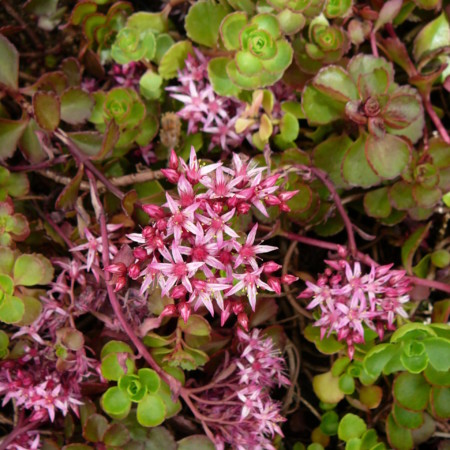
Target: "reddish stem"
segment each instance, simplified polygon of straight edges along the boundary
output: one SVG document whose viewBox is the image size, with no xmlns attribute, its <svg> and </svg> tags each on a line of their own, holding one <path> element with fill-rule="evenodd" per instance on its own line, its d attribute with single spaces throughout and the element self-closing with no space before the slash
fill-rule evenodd
<svg viewBox="0 0 450 450">
<path fill-rule="evenodd" d="M 370 35 L 370 42 L 373 56 L 378 57 L 379 55 L 377 46 L 376 41 L 376 33 L 372 32 Z"/>
<path fill-rule="evenodd" d="M 18 425 L 14 428 L 12 432 L 3 438 L 3 439 L 0 443 L 0 450 L 5 450 L 9 445 L 12 442 L 18 437 L 34 428 L 39 424 L 35 422 L 29 422 L 28 424 L 21 426 L 23 425 Z"/>
<path fill-rule="evenodd" d="M 440 119 L 434 110 L 431 103 L 429 96 L 427 96 L 423 95 L 422 98 L 425 108 L 429 116 L 433 122 L 440 134 L 443 140 L 448 144 L 450 144 L 450 137 L 446 129 L 442 123 Z"/>
<path fill-rule="evenodd" d="M 180 392 L 181 386 L 180 382 L 162 370 L 150 354 L 145 346 L 135 333 L 132 327 L 127 321 L 122 311 L 121 306 L 114 291 L 113 287 L 110 282 L 110 274 L 105 271 L 105 282 L 109 299 L 115 314 L 124 331 L 135 346 L 139 353 L 146 361 L 170 387 L 172 394 L 176 395 Z M 102 255 L 103 268 L 107 267 L 110 263 L 109 258 L 109 244 L 106 217 L 101 203 L 93 174 L 87 171 L 88 176 L 93 182 L 91 183 L 94 195 L 96 199 L 98 207 L 100 210 L 100 217 L 99 217 L 103 250 Z"/>
</svg>

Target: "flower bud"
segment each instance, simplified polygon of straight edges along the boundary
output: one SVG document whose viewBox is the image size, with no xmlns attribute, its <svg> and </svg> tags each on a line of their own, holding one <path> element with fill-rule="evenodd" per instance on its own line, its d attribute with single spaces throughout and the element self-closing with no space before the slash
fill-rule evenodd
<svg viewBox="0 0 450 450">
<path fill-rule="evenodd" d="M 140 275 L 140 268 L 138 264 L 131 264 L 129 268 L 128 269 L 128 275 L 134 280 L 136 280 Z"/>
<path fill-rule="evenodd" d="M 170 296 L 171 297 L 175 299 L 180 299 L 185 297 L 187 292 L 186 288 L 182 285 L 178 285 L 172 289 Z"/>
<path fill-rule="evenodd" d="M 123 276 L 119 276 L 117 280 L 115 285 L 114 292 L 118 292 L 119 291 L 123 288 L 125 287 L 127 281 L 125 277 Z"/>
<path fill-rule="evenodd" d="M 282 202 L 285 202 L 289 200 L 295 196 L 299 191 L 300 190 L 296 190 L 292 191 L 287 191 L 281 192 L 278 196 Z"/>
<path fill-rule="evenodd" d="M 172 316 L 177 314 L 177 309 L 176 305 L 172 304 L 168 304 L 170 305 L 166 305 L 160 315 L 160 317 Z"/>
<path fill-rule="evenodd" d="M 282 266 L 278 264 L 273 261 L 269 261 L 269 262 L 263 264 L 263 272 L 267 274 L 269 274 L 274 272 L 280 269 Z"/>
<path fill-rule="evenodd" d="M 282 275 L 281 279 L 281 283 L 289 285 L 298 280 L 299 278 L 293 275 L 289 274 L 284 274 L 286 275 Z"/>
<path fill-rule="evenodd" d="M 185 302 L 178 304 L 178 310 L 180 315 L 184 321 L 186 324 L 190 316 L 191 312 L 190 306 Z"/>
<path fill-rule="evenodd" d="M 168 166 L 169 168 L 176 171 L 178 169 L 179 163 L 178 157 L 176 153 L 173 149 L 171 149 Z"/>
<path fill-rule="evenodd" d="M 141 261 L 146 259 L 148 255 L 147 256 L 147 251 L 143 248 L 142 247 L 138 247 L 133 250 L 133 255 L 136 259 L 141 260 Z"/>
<path fill-rule="evenodd" d="M 157 205 L 149 204 L 143 204 L 142 207 L 143 211 L 147 214 L 152 218 L 156 219 L 160 219 L 165 217 L 165 214 L 163 208 Z"/>
<path fill-rule="evenodd" d="M 248 327 L 249 321 L 248 317 L 246 313 L 242 312 L 243 313 L 238 314 L 237 320 L 240 326 L 246 331 L 248 331 Z"/>
<path fill-rule="evenodd" d="M 251 208 L 251 206 L 247 203 L 240 203 L 237 208 L 238 213 L 243 214 L 247 214 Z"/>
<path fill-rule="evenodd" d="M 176 170 L 170 169 L 161 169 L 161 171 L 168 181 L 174 184 L 175 184 L 178 182 L 180 175 Z"/>
<path fill-rule="evenodd" d="M 269 177 L 262 181 L 260 185 L 262 189 L 273 187 L 276 183 L 280 176 L 280 174 L 276 174 L 269 176 Z"/>
<path fill-rule="evenodd" d="M 280 294 L 281 292 L 281 287 L 280 280 L 277 278 L 273 277 L 269 277 L 267 283 L 273 290 L 275 293 Z"/>
<path fill-rule="evenodd" d="M 281 200 L 276 196 L 271 194 L 264 197 L 264 199 L 265 203 L 269 206 L 275 206 L 280 204 L 281 202 Z"/>
<path fill-rule="evenodd" d="M 157 229 L 160 231 L 165 231 L 167 228 L 167 221 L 164 219 L 159 219 L 156 224 Z"/>
<path fill-rule="evenodd" d="M 238 301 L 239 302 L 234 302 L 232 305 L 232 309 L 233 313 L 237 315 L 243 312 L 244 311 L 244 307 L 242 303 Z"/>
<path fill-rule="evenodd" d="M 124 263 L 118 262 L 120 263 L 117 263 L 111 264 L 106 267 L 105 266 L 105 271 L 106 271 L 112 274 L 117 274 L 122 276 L 125 275 L 127 269 Z"/>
</svg>

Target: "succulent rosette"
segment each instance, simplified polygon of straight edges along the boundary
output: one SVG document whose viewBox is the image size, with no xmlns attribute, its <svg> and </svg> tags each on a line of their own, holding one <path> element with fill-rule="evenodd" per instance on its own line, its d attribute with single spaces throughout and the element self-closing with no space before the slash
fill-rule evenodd
<svg viewBox="0 0 450 450">
<path fill-rule="evenodd" d="M 249 20 L 246 14 L 242 12 L 235 12 L 225 17 L 220 26 L 220 31 L 223 43 L 226 49 L 235 52 L 234 58 L 229 60 L 226 66 L 226 72 L 233 83 L 243 89 L 252 89 L 273 84 L 280 79 L 285 71 L 292 61 L 293 51 L 289 42 L 282 36 L 279 22 L 273 14 L 258 14 Z"/>
</svg>

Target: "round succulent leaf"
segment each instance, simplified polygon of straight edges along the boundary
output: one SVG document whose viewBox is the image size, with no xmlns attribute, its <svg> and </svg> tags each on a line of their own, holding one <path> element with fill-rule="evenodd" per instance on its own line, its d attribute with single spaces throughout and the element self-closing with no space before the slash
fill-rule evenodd
<svg viewBox="0 0 450 450">
<path fill-rule="evenodd" d="M 121 390 L 127 394 L 131 401 L 135 402 L 139 402 L 143 399 L 147 392 L 146 386 L 142 383 L 138 375 L 134 374 L 127 374 L 119 378 L 118 382 L 118 386 Z"/>
<path fill-rule="evenodd" d="M 429 440 L 436 431 L 436 422 L 426 411 L 423 415 L 424 419 L 424 422 L 419 428 L 411 430 L 411 434 L 413 439 L 414 444 L 416 447 L 425 442 Z"/>
<path fill-rule="evenodd" d="M 177 444 L 174 438 L 172 433 L 168 429 L 163 426 L 144 430 L 140 426 L 140 430 L 144 431 L 142 438 L 139 438 L 140 441 L 145 442 L 145 450 L 177 450 Z M 135 450 L 142 450 L 140 448 Z"/>
<path fill-rule="evenodd" d="M 433 387 L 431 391 L 430 400 L 431 408 L 434 416 L 439 419 L 446 420 L 450 419 L 450 387 Z"/>
<path fill-rule="evenodd" d="M 430 364 L 438 371 L 446 371 L 450 370 L 450 359 L 442 356 L 450 354 L 450 340 L 440 337 L 430 337 L 423 341 L 429 360 Z"/>
<path fill-rule="evenodd" d="M 431 260 L 434 266 L 435 266 L 442 269 L 445 268 L 450 265 L 450 253 L 449 251 L 444 249 L 434 251 L 431 255 Z"/>
<path fill-rule="evenodd" d="M 60 100 L 58 96 L 51 92 L 43 92 L 39 91 L 34 94 L 33 99 L 33 109 L 36 120 L 40 127 L 41 127 L 47 131 L 52 132 L 58 127 L 60 120 Z"/>
<path fill-rule="evenodd" d="M 153 33 L 149 33 L 147 34 L 153 37 L 147 40 L 145 44 L 141 39 L 141 34 L 138 30 L 126 27 L 128 28 L 122 28 L 117 35 L 114 43 L 111 48 L 111 56 L 118 64 L 126 64 L 134 61 L 138 61 L 142 59 L 146 53 L 148 43 L 148 50 L 154 53 L 155 51 L 156 42 Z"/>
<path fill-rule="evenodd" d="M 293 56 L 293 50 L 291 45 L 285 40 L 281 39 L 276 42 L 276 54 L 270 59 L 264 60 L 262 61 L 264 69 L 269 72 L 273 74 L 282 74 L 288 67 L 291 64 Z"/>
<path fill-rule="evenodd" d="M 450 387 L 450 373 L 447 371 L 439 371 L 434 368 L 430 363 L 425 370 L 423 374 L 426 379 L 431 385 L 437 386 L 441 386 Z"/>
<path fill-rule="evenodd" d="M 339 378 L 339 389 L 347 395 L 350 395 L 354 393 L 355 387 L 355 383 L 353 377 L 348 374 L 342 374 Z"/>
<path fill-rule="evenodd" d="M 319 375 L 314 376 L 313 381 L 313 388 L 314 392 L 319 399 L 321 401 L 325 403 L 337 403 L 343 399 L 346 395 L 339 389 L 339 378 L 332 375 L 331 372 L 326 372 Z"/>
<path fill-rule="evenodd" d="M 390 85 L 394 79 L 394 71 L 392 63 L 388 62 L 385 58 L 381 57 L 376 57 L 371 55 L 365 54 L 359 54 L 352 58 L 347 66 L 347 70 L 355 82 L 357 82 L 359 77 L 363 75 L 373 73 L 376 69 L 381 68 L 385 69 L 388 75 Z"/>
<path fill-rule="evenodd" d="M 131 29 L 134 29 L 140 32 L 151 31 L 155 33 L 163 33 L 167 32 L 169 27 L 168 20 L 166 14 L 162 12 L 158 13 L 152 13 L 144 11 L 139 11 L 129 16 L 126 23 L 126 26 Z"/>
<path fill-rule="evenodd" d="M 263 67 L 262 63 L 259 58 L 255 56 L 249 51 L 238 51 L 235 56 L 236 66 L 240 73 L 246 76 L 250 76 L 255 75 L 260 72 Z"/>
<path fill-rule="evenodd" d="M 112 423 L 106 430 L 104 434 L 102 439 L 103 443 L 107 446 L 123 448 L 130 440 L 130 433 L 124 424 L 120 423 Z"/>
<path fill-rule="evenodd" d="M 377 68 L 373 70 L 375 71 L 359 76 L 357 81 L 358 91 L 361 99 L 367 99 L 370 97 L 375 97 L 386 93 L 389 86 L 389 75 L 387 71 L 383 68 Z"/>
<path fill-rule="evenodd" d="M 120 377 L 122 377 L 126 374 L 123 366 L 125 366 L 127 370 L 127 374 L 133 373 L 135 369 L 135 364 L 133 360 L 129 357 L 123 358 L 124 353 L 110 353 L 102 358 L 101 367 L 102 376 L 108 380 L 114 381 L 118 381 Z"/>
<path fill-rule="evenodd" d="M 284 9 L 278 13 L 277 18 L 283 34 L 288 35 L 296 34 L 305 27 L 306 21 L 305 17 L 300 13 L 296 13 L 288 9 Z"/>
<path fill-rule="evenodd" d="M 256 24 L 258 27 L 258 29 L 267 31 L 270 35 L 275 40 L 279 38 L 281 34 L 280 30 L 280 26 L 277 19 L 274 15 L 266 13 L 262 13 L 252 17 L 250 24 Z"/>
<path fill-rule="evenodd" d="M 246 45 L 245 50 L 251 52 L 255 56 L 262 60 L 268 60 L 272 59 L 276 56 L 277 52 L 277 47 L 276 42 L 268 32 L 264 30 L 257 29 L 253 30 L 251 25 L 247 28 L 250 30 L 246 36 Z"/>
<path fill-rule="evenodd" d="M 193 54 L 192 42 L 188 41 L 179 41 L 170 47 L 164 55 L 161 60 L 158 69 L 160 75 L 165 79 L 170 79 L 176 77 L 179 70 L 181 70 L 185 67 L 185 63 L 188 54 Z"/>
<path fill-rule="evenodd" d="M 130 114 L 131 109 L 133 105 L 133 98 L 130 90 L 126 88 L 118 87 L 109 91 L 105 99 L 103 106 L 104 112 L 107 117 L 115 120 L 117 124 L 123 124 L 128 118 Z"/>
<path fill-rule="evenodd" d="M 393 358 L 396 352 L 396 347 L 390 344 L 386 343 L 377 345 L 370 350 L 366 355 L 363 361 L 363 366 L 367 373 L 375 377 L 379 376 L 388 362 Z"/>
<path fill-rule="evenodd" d="M 334 411 L 328 411 L 322 415 L 322 417 L 320 427 L 321 431 L 325 434 L 329 436 L 333 436 L 337 434 L 339 422 L 339 418 L 338 414 Z"/>
<path fill-rule="evenodd" d="M 164 403 L 159 396 L 152 394 L 147 394 L 138 404 L 136 413 L 138 422 L 143 426 L 148 427 L 152 427 L 157 426 L 164 422 L 166 413 L 166 409 Z"/>
<path fill-rule="evenodd" d="M 172 400 L 172 394 L 170 388 L 167 383 L 161 380 L 161 384 L 157 394 L 161 399 L 164 403 L 166 408 L 166 418 L 172 417 L 176 415 L 180 412 L 182 408 L 181 401 L 178 399 L 175 401 Z M 179 369 L 174 367 L 173 369 Z M 180 370 L 182 373 L 181 369 Z"/>
<path fill-rule="evenodd" d="M 220 34 L 225 47 L 228 50 L 238 50 L 240 47 L 240 41 L 239 37 L 240 33 L 244 26 L 246 26 L 248 21 L 247 16 L 244 12 L 240 11 L 235 12 L 227 15 L 223 20 L 220 26 Z"/>
<path fill-rule="evenodd" d="M 333 136 L 327 139 L 314 148 L 313 155 L 313 159 L 315 166 L 325 171 L 337 189 L 338 188 L 342 188 L 347 186 L 341 175 L 341 166 L 345 153 L 352 143 L 351 139 L 345 134 L 338 136 Z"/>
<path fill-rule="evenodd" d="M 0 321 L 10 324 L 12 324 L 20 322 L 24 315 L 25 309 L 23 301 L 19 298 L 6 293 L 0 292 Z"/>
<path fill-rule="evenodd" d="M 333 364 L 331 368 L 331 372 L 333 376 L 338 377 L 345 371 L 350 363 L 350 359 L 346 356 L 342 356 L 344 357 L 339 357 Z"/>
<path fill-rule="evenodd" d="M 344 18 L 350 13 L 353 2 L 352 0 L 327 0 L 325 14 L 329 18 L 335 18 L 339 17 Z"/>
<path fill-rule="evenodd" d="M 356 141 L 349 147 L 344 156 L 342 163 L 341 171 L 343 179 L 349 184 L 354 186 L 369 187 L 379 184 L 382 180 L 380 178 L 370 166 L 367 160 L 365 150 L 369 139 L 367 134 L 362 133 Z"/>
<path fill-rule="evenodd" d="M 94 105 L 94 101 L 91 95 L 80 88 L 70 88 L 64 92 L 61 97 L 61 119 L 64 121 L 73 125 L 80 124 L 86 121 L 90 117 Z"/>
<path fill-rule="evenodd" d="M 14 45 L 2 34 L 0 34 L 0 59 L 2 62 L 0 69 L 0 84 L 4 84 L 6 86 L 15 90 L 18 86 L 19 64 L 19 54 Z"/>
<path fill-rule="evenodd" d="M 422 106 L 416 96 L 412 95 L 399 94 L 391 96 L 388 102 L 381 112 L 382 117 L 387 125 L 392 128 L 399 129 L 405 128 L 414 122 L 420 114 L 423 114 Z"/>
<path fill-rule="evenodd" d="M 4 293 L 7 294 L 12 295 L 14 291 L 14 283 L 13 279 L 9 276 L 5 274 L 0 273 L 0 293 Z"/>
<path fill-rule="evenodd" d="M 403 170 L 407 167 L 411 157 L 411 147 L 406 141 L 398 137 L 387 134 L 382 138 L 377 138 L 369 135 L 365 144 L 365 151 L 367 160 L 374 172 L 384 179 L 393 179 L 400 175 Z"/>
<path fill-rule="evenodd" d="M 296 183 L 293 186 L 294 189 L 299 191 L 293 198 L 287 201 L 287 204 L 293 213 L 298 213 L 306 211 L 311 206 L 313 195 L 311 188 L 307 184 L 301 183 Z"/>
<path fill-rule="evenodd" d="M 374 429 L 369 429 L 362 435 L 361 440 L 361 450 L 368 450 L 366 449 L 374 450 L 385 450 L 384 446 L 380 448 L 377 445 L 378 438 L 377 433 Z"/>
<path fill-rule="evenodd" d="M 388 193 L 392 206 L 401 211 L 407 210 L 412 208 L 416 206 L 416 202 L 412 194 L 413 190 L 413 185 L 402 180 L 397 182 L 388 188 L 389 193 Z"/>
<path fill-rule="evenodd" d="M 11 197 L 18 197 L 25 196 L 29 191 L 29 182 L 27 177 L 25 173 L 10 173 L 6 184 L 8 193 Z"/>
<path fill-rule="evenodd" d="M 228 76 L 226 68 L 228 63 L 230 62 L 230 59 L 226 57 L 218 57 L 210 60 L 208 64 L 208 76 L 211 82 L 213 88 L 216 93 L 220 95 L 227 96 L 236 96 L 240 93 L 240 88 L 235 85 Z"/>
<path fill-rule="evenodd" d="M 260 76 L 245 76 L 238 71 L 236 61 L 232 60 L 227 63 L 226 67 L 226 71 L 229 78 L 233 83 L 236 86 L 242 89 L 250 90 L 255 88 L 262 87 L 262 82 Z"/>
<path fill-rule="evenodd" d="M 366 193 L 363 201 L 365 210 L 367 215 L 371 217 L 378 218 L 385 218 L 389 216 L 391 212 L 392 208 L 389 200 L 387 187 L 383 187 Z"/>
<path fill-rule="evenodd" d="M 190 7 L 189 11 L 185 19 L 185 27 L 188 37 L 193 41 L 207 47 L 213 47 L 217 44 L 219 33 L 219 29 L 222 21 L 227 15 L 228 10 L 222 4 L 216 4 L 205 1 L 199 1 Z"/>
<path fill-rule="evenodd" d="M 164 34 L 159 34 L 156 38 L 156 48 L 154 57 L 152 58 L 158 65 L 164 55 L 175 42 L 171 36 L 169 34 L 163 33 Z"/>
<path fill-rule="evenodd" d="M 134 353 L 132 349 L 129 345 L 124 342 L 115 340 L 111 340 L 103 346 L 100 356 L 101 359 L 112 353 L 128 353 L 132 355 Z"/>
<path fill-rule="evenodd" d="M 14 281 L 16 285 L 31 286 L 39 284 L 45 284 L 43 279 L 45 276 L 45 268 L 42 262 L 38 256 L 34 254 L 33 255 L 23 254 L 16 259 L 14 266 Z"/>
<path fill-rule="evenodd" d="M 403 372 L 397 376 L 394 382 L 393 389 L 394 397 L 399 404 L 405 408 L 414 411 L 421 411 L 425 409 L 428 403 L 430 389 L 430 385 L 426 381 L 422 375 L 418 374 L 414 374 L 407 372 Z"/>
<path fill-rule="evenodd" d="M 405 450 L 413 449 L 413 443 L 411 431 L 398 425 L 395 421 L 391 412 L 386 421 L 386 432 L 389 444 L 393 448 Z"/>
<path fill-rule="evenodd" d="M 180 319 L 178 322 L 178 328 L 182 330 L 184 333 L 196 336 L 210 336 L 211 332 L 211 327 L 207 320 L 202 317 L 203 316 L 192 314 L 188 319 L 187 323 Z"/>
<path fill-rule="evenodd" d="M 191 435 L 177 442 L 178 444 L 177 450 L 213 450 L 217 447 L 213 444 L 207 436 L 203 435 Z"/>
<path fill-rule="evenodd" d="M 450 166 L 450 145 L 446 143 L 440 138 L 435 137 L 430 139 L 429 144 L 429 154 L 432 158 L 433 166 L 440 168 L 445 168 Z"/>
<path fill-rule="evenodd" d="M 102 442 L 104 434 L 108 426 L 108 422 L 106 418 L 100 414 L 91 414 L 88 418 L 83 428 L 83 437 L 87 440 L 91 442 Z"/>
<path fill-rule="evenodd" d="M 148 70 L 140 79 L 139 83 L 139 87 L 141 95 L 145 98 L 149 100 L 156 100 L 160 97 L 162 92 L 161 88 L 163 80 L 160 75 L 150 70 Z"/>
<path fill-rule="evenodd" d="M 347 413 L 341 420 L 339 424 L 338 431 L 338 438 L 346 442 L 347 442 L 351 439 L 356 438 L 360 438 L 367 429 L 367 426 L 363 419 L 352 413 Z"/>
<path fill-rule="evenodd" d="M 345 70 L 341 67 L 331 65 L 321 69 L 317 75 L 314 78 L 312 82 L 317 89 L 331 98 L 338 101 L 345 102 L 358 99 L 358 91 L 356 85 Z"/>
<path fill-rule="evenodd" d="M 161 384 L 161 380 L 158 374 L 152 369 L 147 368 L 143 368 L 138 370 L 138 375 L 139 379 L 142 384 L 146 388 L 148 392 L 153 393 L 157 392 Z"/>
<path fill-rule="evenodd" d="M 9 345 L 9 337 L 7 333 L 2 330 L 0 330 L 0 351 L 7 349 Z"/>
<path fill-rule="evenodd" d="M 320 91 L 311 84 L 307 84 L 304 90 L 302 98 L 302 106 L 304 114 L 310 125 L 324 125 L 345 117 L 345 103 L 341 101 L 335 100 L 327 94 Z"/>
<path fill-rule="evenodd" d="M 424 344 L 420 341 L 411 340 L 405 342 L 402 349 L 401 360 L 402 363 L 409 372 L 416 374 L 421 373 L 427 367 L 429 360 Z"/>
<path fill-rule="evenodd" d="M 13 156 L 22 137 L 27 127 L 28 123 L 28 119 L 15 120 L 11 120 L 3 118 L 0 118 L 0 161 L 2 161 Z"/>
<path fill-rule="evenodd" d="M 410 411 L 401 407 L 401 406 L 396 403 L 394 403 L 392 410 L 392 414 L 393 418 L 398 426 L 405 428 L 412 429 L 419 428 L 424 422 L 424 415 L 422 411 L 418 412 Z"/>
<path fill-rule="evenodd" d="M 383 395 L 383 391 L 381 387 L 373 385 L 371 386 L 362 386 L 359 391 L 359 400 L 366 406 L 370 409 L 374 409 L 379 406 L 382 400 Z"/>
<path fill-rule="evenodd" d="M 128 414 L 130 410 L 131 406 L 131 401 L 126 393 L 120 389 L 116 386 L 115 386 L 108 389 L 103 395 L 100 402 L 102 407 L 105 412 L 113 418 L 120 419 L 125 418 Z"/>
<path fill-rule="evenodd" d="M 285 113 L 282 118 L 280 122 L 280 133 L 283 139 L 290 142 L 294 141 L 297 139 L 299 131 L 299 123 L 297 118 L 293 115 L 289 113 Z"/>
<path fill-rule="evenodd" d="M 18 326 L 24 326 L 31 325 L 41 314 L 43 308 L 41 302 L 37 299 L 31 296 L 22 294 L 20 298 L 24 306 L 24 312 L 20 322 L 17 323 Z"/>
<path fill-rule="evenodd" d="M 450 45 L 450 27 L 448 19 L 446 16 L 445 12 L 442 12 L 439 17 L 425 25 L 415 38 L 413 48 L 413 55 L 415 60 L 418 61 L 425 55 L 434 50 L 445 47 Z"/>
<path fill-rule="evenodd" d="M 412 189 L 412 195 L 418 206 L 422 208 L 431 208 L 435 205 L 440 201 L 442 197 L 442 191 L 438 188 L 427 188 L 421 185 L 415 184 Z"/>
</svg>

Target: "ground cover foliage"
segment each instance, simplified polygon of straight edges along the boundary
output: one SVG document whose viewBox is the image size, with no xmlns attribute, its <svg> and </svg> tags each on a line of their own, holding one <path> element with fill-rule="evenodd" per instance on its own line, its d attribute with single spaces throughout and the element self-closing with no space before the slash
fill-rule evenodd
<svg viewBox="0 0 450 450">
<path fill-rule="evenodd" d="M 3 0 L 0 9 L 0 432 L 0 450 L 191 450 L 229 449 L 246 450 L 343 448 L 353 450 L 448 448 L 450 317 L 450 139 L 449 135 L 450 47 L 449 5 L 439 0 L 201 0 L 127 1 Z"/>
</svg>

